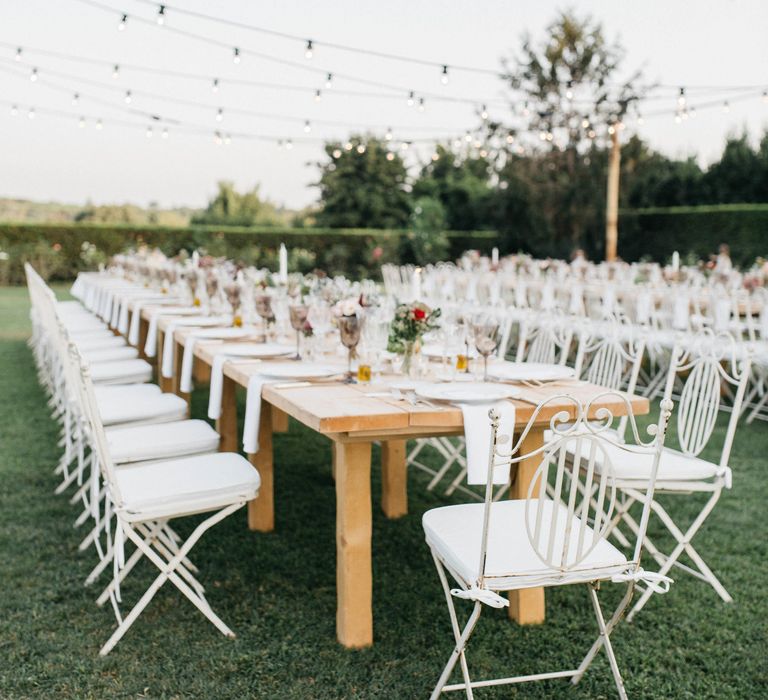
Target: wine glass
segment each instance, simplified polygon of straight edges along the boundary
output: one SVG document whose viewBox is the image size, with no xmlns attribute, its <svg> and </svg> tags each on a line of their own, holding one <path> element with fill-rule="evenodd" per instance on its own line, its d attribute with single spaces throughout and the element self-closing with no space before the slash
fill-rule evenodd
<svg viewBox="0 0 768 700">
<path fill-rule="evenodd" d="M 499 341 L 499 323 L 494 320 L 488 319 L 472 325 L 472 330 L 474 337 L 475 346 L 479 353 L 483 356 L 484 366 L 483 381 L 488 381 L 488 358 L 497 348 Z"/>
<path fill-rule="evenodd" d="M 304 329 L 308 316 L 309 307 L 304 304 L 291 304 L 289 307 L 289 315 L 291 327 L 296 331 L 296 354 L 294 358 L 296 360 L 301 360 L 300 345 L 301 335 Z"/>
<path fill-rule="evenodd" d="M 255 306 L 257 314 L 263 319 L 265 326 L 264 342 L 266 342 L 270 326 L 275 320 L 275 316 L 272 307 L 272 297 L 267 294 L 257 294 L 255 297 Z"/>
<path fill-rule="evenodd" d="M 352 360 L 354 356 L 356 347 L 360 341 L 362 326 L 361 322 L 357 315 L 351 315 L 349 316 L 341 316 L 337 320 L 341 341 L 344 346 L 348 348 L 348 364 L 347 377 L 344 383 L 354 383 L 354 379 L 352 375 Z"/>
</svg>

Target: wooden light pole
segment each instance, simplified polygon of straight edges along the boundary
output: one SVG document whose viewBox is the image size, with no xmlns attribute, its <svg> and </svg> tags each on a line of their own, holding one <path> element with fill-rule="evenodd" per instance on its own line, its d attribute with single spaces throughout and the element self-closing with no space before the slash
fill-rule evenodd
<svg viewBox="0 0 768 700">
<path fill-rule="evenodd" d="M 609 129 L 611 140 L 611 147 L 609 157 L 607 191 L 606 218 L 606 261 L 614 261 L 617 256 L 618 220 L 619 188 L 620 164 L 621 155 L 619 137 L 619 124 L 613 124 Z"/>
</svg>

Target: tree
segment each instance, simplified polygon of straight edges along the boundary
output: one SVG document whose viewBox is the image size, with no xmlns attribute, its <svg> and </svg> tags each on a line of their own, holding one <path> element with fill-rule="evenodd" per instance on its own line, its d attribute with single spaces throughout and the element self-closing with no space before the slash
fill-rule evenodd
<svg viewBox="0 0 768 700">
<path fill-rule="evenodd" d="M 414 197 L 429 197 L 439 200 L 444 208 L 447 228 L 451 230 L 475 230 L 489 227 L 490 221 L 490 205 L 493 194 L 490 178 L 492 169 L 487 158 L 469 154 L 463 155 L 455 154 L 446 146 L 438 145 L 435 158 L 422 168 L 419 178 L 413 184 Z"/>
<path fill-rule="evenodd" d="M 218 191 L 205 210 L 192 218 L 192 224 L 247 226 L 259 225 L 270 225 L 280 223 L 279 216 L 274 205 L 261 199 L 258 186 L 249 191 L 241 194 L 237 191 L 231 181 L 221 181 L 217 183 Z"/>
<path fill-rule="evenodd" d="M 324 146 L 328 160 L 317 164 L 322 174 L 318 183 L 322 208 L 317 215 L 317 225 L 322 226 L 344 228 L 402 228 L 407 225 L 411 211 L 410 201 L 406 179 L 407 173 L 405 165 L 399 155 L 388 150 L 386 143 L 371 137 L 353 136 L 346 145 L 331 141 Z"/>
<path fill-rule="evenodd" d="M 518 118 L 526 119 L 529 132 L 538 132 L 538 138 L 526 142 L 538 167 L 527 172 L 531 194 L 536 198 L 535 205 L 541 212 L 553 237 L 552 249 L 584 247 L 596 252 L 602 249 L 602 227 L 596 228 L 603 205 L 584 180 L 594 174 L 593 159 L 597 142 L 621 128 L 623 117 L 641 94 L 634 84 L 639 79 L 639 73 L 622 82 L 615 80 L 624 54 L 621 47 L 606 40 L 600 24 L 569 11 L 563 13 L 548 27 L 546 40 L 537 47 L 529 36 L 524 37 L 522 55 L 511 63 L 505 62 L 507 82 L 516 95 L 523 94 L 523 101 L 513 100 Z M 516 128 L 500 123 L 491 123 L 488 128 L 493 136 L 518 136 Z M 605 192 L 603 176 L 600 189 Z M 507 158 L 512 150 L 507 147 Z"/>
<path fill-rule="evenodd" d="M 762 183 L 765 170 L 765 160 L 761 161 L 760 154 L 750 147 L 747 134 L 743 133 L 740 137 L 730 136 L 727 140 L 724 150 L 719 161 L 710 167 L 704 177 L 704 183 L 711 201 L 719 203 L 741 203 L 767 201 L 768 195 Z"/>
</svg>

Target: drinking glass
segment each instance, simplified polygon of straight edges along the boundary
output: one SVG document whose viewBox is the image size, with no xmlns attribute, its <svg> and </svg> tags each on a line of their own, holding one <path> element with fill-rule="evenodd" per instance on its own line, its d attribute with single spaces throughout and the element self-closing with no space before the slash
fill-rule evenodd
<svg viewBox="0 0 768 700">
<path fill-rule="evenodd" d="M 472 324 L 472 332 L 474 336 L 475 347 L 483 357 L 484 364 L 483 381 L 488 381 L 488 358 L 497 348 L 499 341 L 499 322 L 492 320 L 486 320 Z"/>
<path fill-rule="evenodd" d="M 304 304 L 291 304 L 289 307 L 289 315 L 291 327 L 296 331 L 296 354 L 294 358 L 296 360 L 301 360 L 300 347 L 301 337 L 308 315 L 308 307 Z"/>
<path fill-rule="evenodd" d="M 352 375 L 352 360 L 354 356 L 356 347 L 360 341 L 362 325 L 357 315 L 342 316 L 337 319 L 342 344 L 348 349 L 348 366 L 346 383 L 354 383 L 355 381 Z"/>
</svg>

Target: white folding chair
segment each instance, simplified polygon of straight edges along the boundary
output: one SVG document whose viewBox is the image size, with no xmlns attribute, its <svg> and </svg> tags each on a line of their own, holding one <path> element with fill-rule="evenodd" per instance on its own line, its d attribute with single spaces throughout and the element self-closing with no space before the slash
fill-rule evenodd
<svg viewBox="0 0 768 700">
<path fill-rule="evenodd" d="M 631 600 L 636 582 L 642 581 L 660 591 L 666 590 L 671 580 L 640 568 L 643 536 L 649 516 L 653 490 L 671 404 L 664 400 L 658 423 L 647 430 L 652 437 L 648 443 L 641 443 L 629 400 L 622 394 L 608 391 L 585 404 L 570 396 L 553 396 L 538 406 L 514 444 L 511 440 L 512 426 L 500 426 L 497 412 L 489 412 L 492 425 L 484 503 L 448 506 L 427 511 L 422 519 L 427 543 L 432 553 L 445 596 L 454 637 L 454 647 L 430 698 L 434 700 L 444 692 L 462 689 L 470 700 L 476 688 L 567 677 L 577 684 L 601 648 L 606 651 L 620 698 L 627 696 L 609 637 Z M 600 635 L 575 669 L 481 680 L 472 680 L 465 648 L 485 605 L 500 608 L 509 604 L 499 593 L 537 586 L 585 584 L 588 588 Z M 606 539 L 616 498 L 611 461 L 605 446 L 614 443 L 605 435 L 614 418 L 607 405 L 621 406 L 627 413 L 638 444 L 620 446 L 623 453 L 648 456 L 653 466 L 642 488 L 647 497 L 634 550 L 628 557 Z M 493 482 L 498 480 L 497 470 L 506 470 L 524 460 L 541 459 L 525 499 L 493 502 Z M 551 422 L 552 436 L 543 446 L 524 454 L 522 447 L 540 413 L 552 405 L 565 403 L 570 408 L 558 411 Z M 613 615 L 606 621 L 597 596 L 600 582 L 627 583 L 626 592 Z M 466 624 L 460 626 L 454 598 L 469 600 L 473 605 Z M 447 684 L 457 662 L 461 668 L 462 682 Z M 596 493 L 596 508 L 582 493 Z M 448 575 L 459 585 L 454 589 L 449 585 Z M 570 464 L 566 457 L 569 452 L 577 456 Z M 553 496 L 549 496 L 547 486 L 553 486 Z"/>
<path fill-rule="evenodd" d="M 679 527 L 666 508 L 653 498 L 651 508 L 677 543 L 667 556 L 643 533 L 645 547 L 661 568 L 659 573 L 666 574 L 674 566 L 710 584 L 724 602 L 731 602 L 732 598 L 691 542 L 712 511 L 724 489 L 731 489 L 732 475 L 729 460 L 750 369 L 750 356 L 737 357 L 736 346 L 731 335 L 718 336 L 706 329 L 685 347 L 675 346 L 665 391 L 666 400 L 671 400 L 675 380 L 681 375 L 685 376 L 676 417 L 678 451 L 666 446 L 662 452 L 655 493 L 691 498 L 699 494 L 710 494 L 703 507 L 688 526 Z M 646 504 L 641 487 L 651 468 L 650 460 L 624 459 L 615 471 L 616 486 L 622 494 L 622 500 L 612 520 L 613 526 L 622 520 L 636 533 L 640 529 L 629 511 L 636 503 Z M 712 462 L 700 456 L 711 441 L 721 405 L 721 394 L 725 385 L 733 387 L 734 400 L 718 462 Z M 630 620 L 645 606 L 654 591 L 648 587 L 627 616 Z M 683 553 L 687 554 L 694 566 L 688 566 L 678 561 Z"/>
</svg>

